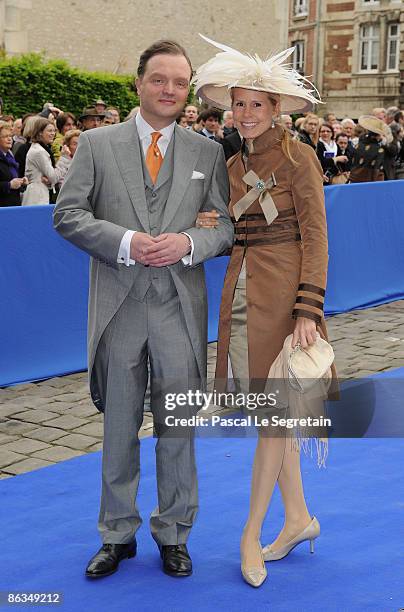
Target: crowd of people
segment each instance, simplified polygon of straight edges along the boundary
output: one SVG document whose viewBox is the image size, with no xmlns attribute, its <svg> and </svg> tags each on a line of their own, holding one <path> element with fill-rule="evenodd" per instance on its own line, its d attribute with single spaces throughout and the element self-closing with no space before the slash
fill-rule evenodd
<svg viewBox="0 0 404 612">
<path fill-rule="evenodd" d="M 54 203 L 58 192 L 68 171 L 76 150 L 80 132 L 122 122 L 119 109 L 98 99 L 77 118 L 70 112 L 56 108 L 52 103 L 46 103 L 40 113 L 29 113 L 21 117 L 3 114 L 0 100 L 0 206 L 34 205 Z M 322 167 L 324 185 L 399 179 L 404 179 L 404 111 L 395 106 L 388 108 L 374 108 L 370 114 L 361 116 L 357 122 L 348 117 L 340 119 L 331 111 L 322 117 L 310 112 L 294 120 L 291 115 L 281 115 L 279 121 L 287 128 L 291 135 L 314 149 Z M 240 133 L 234 124 L 232 111 L 222 112 L 215 108 L 201 108 L 189 103 L 177 119 L 177 123 L 185 129 L 190 129 L 223 145 L 226 160 L 240 151 L 241 143 Z M 138 112 L 139 107 L 134 107 L 122 121 L 127 121 Z"/>
</svg>

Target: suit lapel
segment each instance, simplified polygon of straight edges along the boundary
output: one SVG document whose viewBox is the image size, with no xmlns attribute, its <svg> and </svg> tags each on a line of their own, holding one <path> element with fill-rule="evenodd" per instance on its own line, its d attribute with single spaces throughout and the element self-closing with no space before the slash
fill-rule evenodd
<svg viewBox="0 0 404 612">
<path fill-rule="evenodd" d="M 191 137 L 185 129 L 176 125 L 175 128 L 174 153 L 174 167 L 172 183 L 168 199 L 165 208 L 161 231 L 163 233 L 175 215 L 182 201 L 199 157 L 200 148 L 195 139 Z"/>
<path fill-rule="evenodd" d="M 136 127 L 135 117 L 125 125 L 125 131 L 117 130 L 113 140 L 110 141 L 116 161 L 124 183 L 136 213 L 144 229 L 149 233 L 150 231 L 148 210 L 146 201 L 144 180 L 139 138 Z"/>
</svg>

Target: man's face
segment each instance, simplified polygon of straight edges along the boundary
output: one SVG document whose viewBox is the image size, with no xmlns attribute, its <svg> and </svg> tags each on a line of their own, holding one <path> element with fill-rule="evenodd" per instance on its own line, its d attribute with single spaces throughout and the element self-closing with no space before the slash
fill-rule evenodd
<svg viewBox="0 0 404 612">
<path fill-rule="evenodd" d="M 186 58 L 182 55 L 159 54 L 154 56 L 147 62 L 145 74 L 135 81 L 141 104 L 140 110 L 143 117 L 154 129 L 160 129 L 172 123 L 181 112 L 184 107 L 189 91 L 189 83 L 191 76 L 191 70 Z"/>
<path fill-rule="evenodd" d="M 233 112 L 231 111 L 227 111 L 224 122 L 225 127 L 232 129 L 234 126 Z"/>
<path fill-rule="evenodd" d="M 196 107 L 192 105 L 188 105 L 185 109 L 185 113 L 188 124 L 189 125 L 191 125 L 196 122 L 198 114 L 198 111 Z"/>
<path fill-rule="evenodd" d="M 353 134 L 354 126 L 351 124 L 344 124 L 343 127 L 343 131 L 351 138 Z"/>
<path fill-rule="evenodd" d="M 83 129 L 87 130 L 99 127 L 102 125 L 102 121 L 100 117 L 96 116 L 87 116 L 89 117 L 85 117 L 82 121 Z"/>
<path fill-rule="evenodd" d="M 343 131 L 342 126 L 339 122 L 333 122 L 332 126 L 334 130 L 334 136 L 335 136 Z"/>
<path fill-rule="evenodd" d="M 347 148 L 348 144 L 348 138 L 344 136 L 340 136 L 337 141 L 337 143 L 341 149 L 345 150 Z"/>
<path fill-rule="evenodd" d="M 115 109 L 111 109 L 107 112 L 109 112 L 111 116 L 112 115 L 114 122 L 115 123 L 119 123 L 120 121 L 120 117 L 118 111 Z"/>
<path fill-rule="evenodd" d="M 13 135 L 20 136 L 22 132 L 22 120 L 23 119 L 19 118 L 15 120 L 13 126 Z"/>
<path fill-rule="evenodd" d="M 97 104 L 96 103 L 95 108 L 97 112 L 102 114 L 105 113 L 105 109 L 106 109 L 105 105 L 101 104 Z"/>
<path fill-rule="evenodd" d="M 208 117 L 205 122 L 205 126 L 204 124 L 205 129 L 212 133 L 216 134 L 219 128 L 219 123 L 216 117 Z"/>
</svg>

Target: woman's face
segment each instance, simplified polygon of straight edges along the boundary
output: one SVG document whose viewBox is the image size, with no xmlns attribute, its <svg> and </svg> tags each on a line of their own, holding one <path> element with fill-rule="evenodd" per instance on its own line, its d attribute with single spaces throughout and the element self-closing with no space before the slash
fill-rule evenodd
<svg viewBox="0 0 404 612">
<path fill-rule="evenodd" d="M 303 129 L 310 135 L 315 135 L 317 132 L 318 127 L 319 123 L 318 119 L 314 117 L 310 117 L 304 122 L 303 127 Z"/>
<path fill-rule="evenodd" d="M 79 137 L 77 136 L 73 136 L 70 141 L 69 145 L 69 149 L 71 153 L 72 157 L 73 157 L 76 151 L 78 144 Z"/>
<path fill-rule="evenodd" d="M 233 98 L 232 107 L 234 124 L 244 138 L 251 139 L 257 138 L 271 127 L 274 116 L 279 113 L 279 103 L 276 103 L 270 99 L 268 93 L 240 88 L 235 88 L 232 90 Z"/>
<path fill-rule="evenodd" d="M 64 135 L 69 131 L 76 128 L 76 125 L 74 121 L 71 117 L 67 117 L 66 122 L 63 127 L 62 130 L 62 134 Z"/>
<path fill-rule="evenodd" d="M 4 152 L 11 150 L 13 144 L 12 131 L 13 130 L 9 129 L 3 128 L 0 132 L 0 149 Z"/>
<path fill-rule="evenodd" d="M 50 124 L 44 128 L 40 135 L 40 140 L 43 144 L 48 145 L 52 143 L 54 139 L 56 134 L 56 130 L 54 126 Z"/>
<path fill-rule="evenodd" d="M 324 125 L 324 126 L 321 127 L 320 130 L 319 134 L 321 139 L 328 143 L 330 143 L 332 138 L 332 132 L 329 127 Z"/>
</svg>

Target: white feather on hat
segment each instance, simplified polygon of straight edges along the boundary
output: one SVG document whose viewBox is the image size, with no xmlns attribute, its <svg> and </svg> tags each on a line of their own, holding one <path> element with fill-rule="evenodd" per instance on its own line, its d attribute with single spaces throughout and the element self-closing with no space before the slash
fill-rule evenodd
<svg viewBox="0 0 404 612">
<path fill-rule="evenodd" d="M 320 94 L 311 82 L 305 77 L 300 74 L 289 64 L 284 64 L 285 60 L 294 52 L 294 47 L 289 48 L 263 61 L 257 54 L 244 54 L 232 48 L 214 41 L 200 34 L 202 38 L 222 51 L 198 68 L 192 82 L 195 86 L 195 94 L 211 105 L 227 110 L 231 108 L 231 88 L 238 87 L 277 94 L 280 98 L 280 105 L 282 113 L 306 112 L 312 109 L 313 104 L 323 102 L 312 94 Z M 305 83 L 309 85 L 310 89 L 305 87 Z"/>
</svg>

